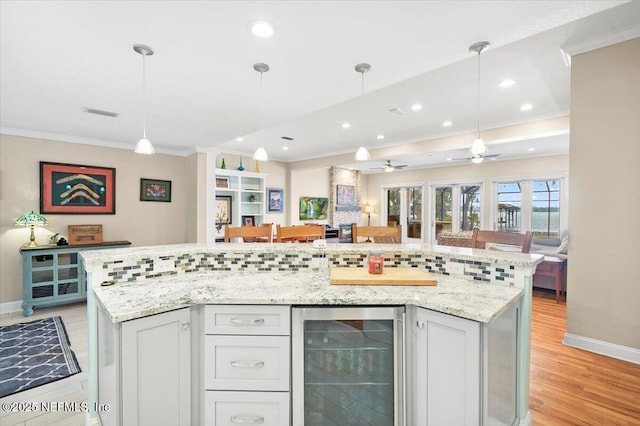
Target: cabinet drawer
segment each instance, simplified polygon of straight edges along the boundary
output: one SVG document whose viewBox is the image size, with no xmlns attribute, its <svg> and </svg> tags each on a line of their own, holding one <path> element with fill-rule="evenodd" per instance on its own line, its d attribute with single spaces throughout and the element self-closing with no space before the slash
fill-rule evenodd
<svg viewBox="0 0 640 426">
<path fill-rule="evenodd" d="M 233 392 L 207 391 L 205 394 L 204 425 L 228 426 L 249 425 L 254 424 L 264 426 L 285 426 L 290 424 L 289 417 L 289 392 Z"/>
<path fill-rule="evenodd" d="M 204 368 L 205 388 L 211 390 L 246 390 L 289 391 L 289 336 L 236 336 L 206 335 L 205 340 L 205 363 Z"/>
<path fill-rule="evenodd" d="M 290 335 L 290 307 L 279 305 L 266 306 L 228 305 L 207 305 L 205 308 L 205 334 L 258 335 Z"/>
</svg>

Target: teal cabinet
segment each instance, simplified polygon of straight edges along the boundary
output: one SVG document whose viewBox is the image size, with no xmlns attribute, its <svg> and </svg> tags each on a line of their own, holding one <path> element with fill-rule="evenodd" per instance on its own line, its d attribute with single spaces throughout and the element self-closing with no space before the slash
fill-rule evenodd
<svg viewBox="0 0 640 426">
<path fill-rule="evenodd" d="M 79 261 L 79 253 L 85 250 L 127 247 L 132 243 L 125 241 L 115 241 L 97 244 L 78 246 L 41 246 L 33 248 L 24 248 L 20 250 L 23 262 L 23 316 L 29 316 L 33 315 L 33 308 L 39 306 L 49 306 L 86 300 L 86 287 L 83 270 Z"/>
</svg>

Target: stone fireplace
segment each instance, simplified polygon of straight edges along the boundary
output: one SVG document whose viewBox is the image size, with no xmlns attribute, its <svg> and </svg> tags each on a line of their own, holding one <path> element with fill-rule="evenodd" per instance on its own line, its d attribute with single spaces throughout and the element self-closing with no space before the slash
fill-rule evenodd
<svg viewBox="0 0 640 426">
<path fill-rule="evenodd" d="M 329 208 L 329 224 L 332 228 L 342 224 L 360 223 L 361 217 L 361 172 L 357 171 L 340 168 L 333 166 L 330 170 L 330 185 Z M 338 201 L 338 184 L 343 189 L 349 191 L 351 186 L 353 189 L 353 199 L 346 197 L 349 200 L 345 202 L 344 196 L 339 205 Z"/>
</svg>

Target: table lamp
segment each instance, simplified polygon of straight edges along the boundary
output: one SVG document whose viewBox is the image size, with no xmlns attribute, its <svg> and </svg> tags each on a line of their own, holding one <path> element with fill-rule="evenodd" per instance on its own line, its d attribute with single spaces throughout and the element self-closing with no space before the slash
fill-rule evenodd
<svg viewBox="0 0 640 426">
<path fill-rule="evenodd" d="M 15 225 L 19 227 L 30 227 L 31 231 L 30 236 L 30 242 L 24 244 L 22 247 L 39 247 L 35 240 L 35 235 L 34 230 L 36 226 L 43 227 L 47 225 L 47 221 L 45 217 L 39 214 L 37 214 L 32 211 L 30 213 L 23 215 L 16 219 Z"/>
<path fill-rule="evenodd" d="M 375 206 L 371 205 L 365 205 L 364 210 L 364 212 L 368 214 L 368 225 L 366 226 L 370 226 L 370 219 L 371 213 L 374 213 L 375 211 Z"/>
</svg>

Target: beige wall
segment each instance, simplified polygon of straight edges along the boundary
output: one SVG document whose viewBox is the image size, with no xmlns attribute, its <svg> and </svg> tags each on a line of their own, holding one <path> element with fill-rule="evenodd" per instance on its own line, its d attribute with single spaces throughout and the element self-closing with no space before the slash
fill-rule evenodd
<svg viewBox="0 0 640 426">
<path fill-rule="evenodd" d="M 285 202 L 289 205 L 290 217 L 290 225 L 298 225 L 304 223 L 299 220 L 299 197 L 303 196 L 320 197 L 325 197 L 329 198 L 330 169 L 326 167 L 322 168 L 317 168 L 301 170 L 291 170 L 291 186 L 290 195 Z M 329 220 L 321 220 L 316 223 L 327 224 Z"/>
<path fill-rule="evenodd" d="M 103 224 L 104 240 L 128 240 L 135 246 L 182 243 L 195 241 L 197 221 L 192 221 L 195 214 L 192 210 L 198 191 L 192 188 L 197 171 L 191 168 L 200 161 L 197 155 L 189 158 L 164 155 L 144 156 L 125 150 L 4 135 L 0 135 L 0 303 L 22 300 L 22 268 L 19 247 L 30 238 L 27 229 L 14 228 L 14 220 L 29 210 L 39 211 L 39 161 L 55 162 L 110 167 L 116 168 L 116 215 L 46 215 L 49 223 L 46 229 L 39 229 L 36 235 L 38 243 L 47 244 L 49 235 L 57 232 L 66 237 L 68 224 Z M 172 181 L 172 202 L 139 202 L 139 186 L 141 177 Z"/>
<path fill-rule="evenodd" d="M 480 164 L 468 164 L 463 165 L 384 173 L 366 175 L 368 192 L 363 194 L 363 201 L 380 207 L 381 189 L 383 185 L 400 184 L 424 184 L 424 190 L 425 204 L 424 209 L 425 219 L 428 223 L 431 204 L 427 194 L 429 185 L 433 182 L 441 182 L 465 180 L 477 180 L 483 183 L 482 201 L 484 206 L 489 206 L 493 204 L 491 197 L 491 178 L 520 177 L 530 177 L 554 175 L 568 175 L 569 158 L 566 154 L 558 156 L 540 157 L 528 159 L 505 161 L 486 161 Z M 482 228 L 492 229 L 492 222 L 488 208 L 484 208 L 482 218 Z M 371 218 L 372 224 L 380 225 L 380 213 L 374 213 Z M 425 227 L 424 237 L 425 241 L 429 241 L 429 230 Z M 567 228 L 567 224 L 565 224 L 562 228 Z"/>
<path fill-rule="evenodd" d="M 640 235 L 640 37 L 629 41 L 575 56 L 572 61 L 571 103 L 570 198 L 571 245 L 568 283 L 567 332 L 575 335 L 640 349 L 640 270 L 638 266 L 638 245 Z"/>
</svg>

